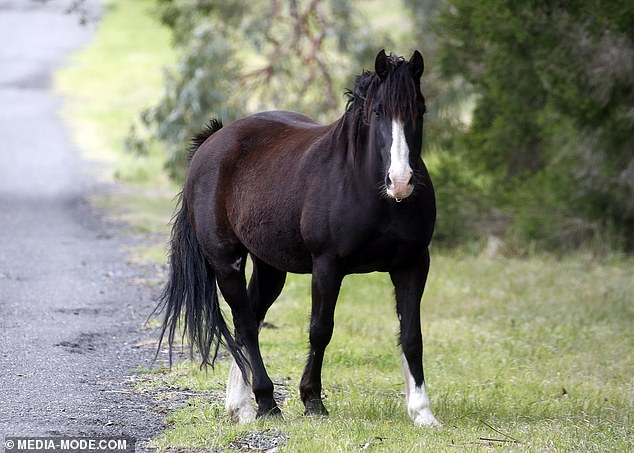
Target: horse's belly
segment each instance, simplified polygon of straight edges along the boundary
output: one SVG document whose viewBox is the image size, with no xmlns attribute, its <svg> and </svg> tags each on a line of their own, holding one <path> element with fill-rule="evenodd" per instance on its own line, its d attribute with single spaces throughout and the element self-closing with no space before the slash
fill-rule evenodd
<svg viewBox="0 0 634 453">
<path fill-rule="evenodd" d="M 283 271 L 295 273 L 310 273 L 312 269 L 312 258 L 300 234 L 298 224 L 291 219 L 285 220 L 278 215 L 269 211 L 269 214 L 261 213 L 252 219 L 244 219 L 233 227 L 239 239 L 249 252 L 268 264 Z"/>
<path fill-rule="evenodd" d="M 395 269 L 411 264 L 421 257 L 422 252 L 426 249 L 424 241 L 418 238 L 406 238 L 388 234 L 379 234 L 372 237 L 366 237 L 366 240 L 357 244 L 346 253 L 341 256 L 343 267 L 346 273 L 388 272 Z"/>
<path fill-rule="evenodd" d="M 268 264 L 276 268 L 287 272 L 303 274 L 312 272 L 312 257 L 304 245 L 294 240 L 286 239 L 280 235 L 274 244 L 251 243 L 247 245 L 248 250 L 253 254 Z"/>
</svg>

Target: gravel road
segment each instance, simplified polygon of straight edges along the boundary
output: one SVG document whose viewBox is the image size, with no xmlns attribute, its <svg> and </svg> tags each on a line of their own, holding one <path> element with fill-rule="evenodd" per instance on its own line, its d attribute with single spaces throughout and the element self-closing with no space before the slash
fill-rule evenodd
<svg viewBox="0 0 634 453">
<path fill-rule="evenodd" d="M 80 25 L 80 15 L 65 12 L 77 0 L 0 0 L 0 435 L 129 435 L 140 440 L 149 438 L 163 429 L 162 419 L 152 401 L 131 392 L 132 368 L 152 366 L 153 349 L 147 345 L 157 334 L 143 329 L 143 322 L 154 305 L 157 289 L 144 284 L 147 270 L 128 264 L 122 249 L 132 241 L 91 208 L 87 201 L 88 195 L 109 190 L 93 179 L 94 169 L 80 157 L 59 117 L 62 101 L 51 92 L 52 73 L 61 65 L 68 54 L 89 42 L 96 24 Z M 91 15 L 98 15 L 98 6 L 89 0 L 85 5 Z"/>
</svg>

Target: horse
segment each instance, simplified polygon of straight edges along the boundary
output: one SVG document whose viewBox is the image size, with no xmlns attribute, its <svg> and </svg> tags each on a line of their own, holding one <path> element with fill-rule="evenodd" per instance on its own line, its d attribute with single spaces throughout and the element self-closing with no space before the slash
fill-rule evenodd
<svg viewBox="0 0 634 453">
<path fill-rule="evenodd" d="M 269 308 L 282 291 L 287 273 L 312 273 L 312 302 L 309 334 L 310 350 L 299 388 L 306 416 L 328 416 L 328 412 L 323 403 L 321 373 L 325 350 L 333 333 L 335 307 L 343 277 L 352 273 L 388 272 L 394 286 L 408 414 L 417 426 L 440 426 L 431 410 L 423 372 L 420 306 L 430 264 L 429 249 L 436 217 L 435 195 L 430 176 L 421 157 L 425 100 L 420 88 L 424 65 L 423 57 L 417 49 L 409 60 L 380 51 L 375 58 L 374 71 L 365 71 L 356 77 L 353 90 L 347 90 L 348 103 L 342 116 L 330 125 L 321 125 L 303 114 L 287 111 L 271 111 L 248 116 L 225 126 L 213 119 L 192 142 L 189 168 L 172 222 L 168 280 L 156 310 L 165 311 L 158 348 L 167 333 L 170 352 L 180 322 L 192 348 L 197 347 L 204 365 L 214 364 L 221 344 L 227 347 L 233 357 L 226 392 L 225 410 L 237 422 L 246 423 L 260 417 L 282 417 L 259 349 L 259 331 Z M 234 335 L 230 330 L 219 307 L 218 289 L 232 312 Z M 244 269 L 249 255 L 252 262 L 252 274 L 247 285 Z M 251 404 L 254 395 L 257 409 Z"/>
</svg>

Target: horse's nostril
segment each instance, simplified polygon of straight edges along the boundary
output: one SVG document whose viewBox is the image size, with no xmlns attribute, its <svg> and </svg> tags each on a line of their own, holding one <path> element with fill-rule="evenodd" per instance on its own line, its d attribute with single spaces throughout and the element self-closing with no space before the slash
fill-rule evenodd
<svg viewBox="0 0 634 453">
<path fill-rule="evenodd" d="M 385 187 L 391 187 L 397 185 L 404 186 L 402 185 L 411 186 L 415 184 L 413 180 L 414 176 L 414 172 L 410 170 L 409 173 L 409 178 L 404 182 L 405 180 L 403 176 L 399 177 L 397 175 L 393 175 L 389 173 L 385 175 Z"/>
</svg>

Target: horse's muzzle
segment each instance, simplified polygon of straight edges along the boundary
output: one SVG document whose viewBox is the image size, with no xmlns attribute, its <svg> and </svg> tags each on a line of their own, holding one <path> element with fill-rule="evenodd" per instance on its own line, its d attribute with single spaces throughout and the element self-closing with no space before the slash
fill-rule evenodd
<svg viewBox="0 0 634 453">
<path fill-rule="evenodd" d="M 412 180 L 412 174 L 410 169 L 409 177 L 405 178 L 394 178 L 390 177 L 387 186 L 387 195 L 399 202 L 408 197 L 413 193 L 414 187 Z"/>
</svg>

